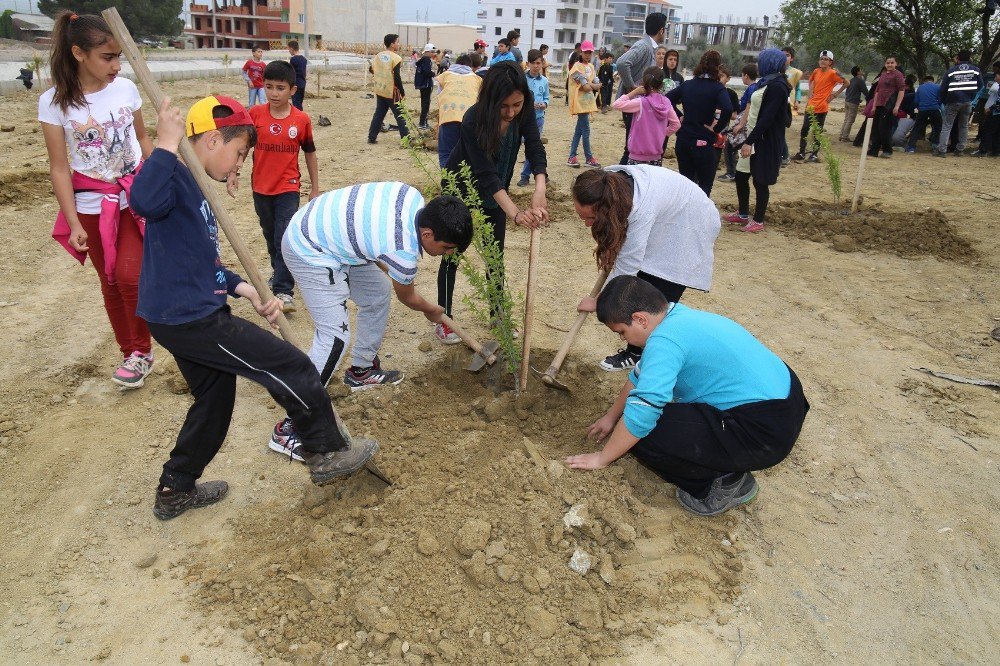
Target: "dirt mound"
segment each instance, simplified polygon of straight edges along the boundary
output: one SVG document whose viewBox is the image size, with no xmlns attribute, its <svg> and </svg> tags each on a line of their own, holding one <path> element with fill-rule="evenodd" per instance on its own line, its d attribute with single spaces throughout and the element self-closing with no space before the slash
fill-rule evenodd
<svg viewBox="0 0 1000 666">
<path fill-rule="evenodd" d="M 408 389 L 347 397 L 337 405 L 356 435 L 370 434 L 381 443 L 380 465 L 396 482 L 388 489 L 366 473 L 328 489 L 307 488 L 301 496 L 245 514 L 236 525 L 234 550 L 187 564 L 187 579 L 197 585 L 207 610 L 235 612 L 245 637 L 265 655 L 298 661 L 375 662 L 401 658 L 410 664 L 431 661 L 546 663 L 582 662 L 619 653 L 618 640 L 639 633 L 650 636 L 655 624 L 706 616 L 723 600 L 733 600 L 739 588 L 738 545 L 722 540 L 738 518 L 704 522 L 676 510 L 651 523 L 643 495 L 662 502 L 667 486 L 629 460 L 597 473 L 571 472 L 555 461 L 582 448 L 582 429 L 602 411 L 611 391 L 561 393 L 533 383 L 527 395 L 494 394 L 487 377 L 439 368 L 434 374 L 414 377 Z M 593 370 L 568 368 L 561 378 L 578 387 L 601 385 Z M 464 364 L 469 354 L 454 350 L 452 366 Z"/>
<path fill-rule="evenodd" d="M 15 205 L 22 204 L 26 205 L 37 200 L 50 200 L 54 195 L 51 187 L 49 170 L 34 168 L 21 168 L 8 171 L 0 172 L 0 204 L 5 205 L 11 204 Z"/>
<path fill-rule="evenodd" d="M 889 253 L 904 257 L 933 256 L 940 259 L 973 263 L 980 259 L 980 255 L 965 238 L 958 234 L 952 224 L 940 211 L 930 208 L 923 211 L 885 211 L 875 206 L 863 207 L 855 215 L 845 215 L 843 207 L 813 199 L 807 199 L 788 203 L 772 204 L 768 210 L 768 223 L 803 238 L 829 244 L 839 251 L 868 251 Z"/>
</svg>

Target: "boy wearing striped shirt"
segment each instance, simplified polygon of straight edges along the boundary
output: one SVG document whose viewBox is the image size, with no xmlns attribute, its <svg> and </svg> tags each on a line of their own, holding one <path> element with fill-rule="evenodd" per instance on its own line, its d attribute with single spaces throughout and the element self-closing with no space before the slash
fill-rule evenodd
<svg viewBox="0 0 1000 666">
<path fill-rule="evenodd" d="M 282 242 L 282 252 L 315 325 L 313 343 L 308 355 L 320 373 L 321 382 L 327 385 L 351 342 L 348 298 L 356 303 L 358 336 L 353 348 L 351 366 L 345 371 L 344 382 L 352 391 L 400 383 L 404 375 L 399 371 L 382 369 L 378 354 L 386 329 L 390 306 L 390 291 L 394 291 L 398 300 L 411 309 L 422 312 L 430 322 L 440 323 L 444 308 L 423 298 L 413 287 L 421 254 L 436 256 L 466 251 L 473 233 L 471 212 L 459 198 L 439 195 L 426 203 L 417 189 L 400 182 L 379 182 L 354 185 L 322 194 L 294 214 Z M 298 460 L 298 438 L 291 420 L 287 418 L 276 424 L 268 447 Z"/>
<path fill-rule="evenodd" d="M 400 371 L 382 369 L 377 354 L 385 333 L 390 305 L 390 291 L 394 291 L 398 300 L 411 309 L 422 312 L 430 321 L 438 324 L 445 309 L 423 298 L 413 287 L 419 260 L 424 251 L 433 257 L 466 250 L 472 238 L 472 219 L 467 207 L 456 197 L 438 196 L 426 204 L 418 189 L 400 182 L 375 182 L 355 185 L 323 194 L 295 214 L 283 239 L 282 248 L 291 271 L 301 289 L 316 329 L 310 356 L 326 385 L 350 343 L 348 298 L 358 306 L 358 336 L 354 346 L 350 368 L 345 372 L 344 383 L 354 391 L 386 384 L 397 384 L 404 378 Z"/>
</svg>

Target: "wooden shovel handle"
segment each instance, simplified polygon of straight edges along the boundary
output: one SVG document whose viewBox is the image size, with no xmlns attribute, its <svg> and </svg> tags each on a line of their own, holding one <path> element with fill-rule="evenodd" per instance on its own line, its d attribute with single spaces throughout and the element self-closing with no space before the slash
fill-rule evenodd
<svg viewBox="0 0 1000 666">
<path fill-rule="evenodd" d="M 215 182 L 208 176 L 188 140 L 181 140 L 179 147 L 179 153 L 192 174 L 214 214 L 218 223 L 236 254 L 247 277 L 263 302 L 269 301 L 273 295 L 236 228 L 217 191 Z M 102 15 L 131 66 L 143 89 L 152 100 L 154 107 L 157 111 L 165 97 L 115 7 L 103 11 Z M 279 313 L 277 323 L 281 336 L 290 343 L 295 344 L 290 327 L 284 315 Z"/>
<path fill-rule="evenodd" d="M 540 243 L 541 229 L 533 228 L 530 235 L 528 276 L 525 300 L 524 321 L 522 336 L 522 356 L 519 376 L 520 386 L 522 390 L 526 388 L 530 361 L 531 339 L 533 331 L 533 316 L 535 287 L 537 280 L 537 263 L 540 250 Z"/>
<path fill-rule="evenodd" d="M 581 312 L 568 332 L 563 343 L 545 374 L 553 378 L 559 371 L 577 335 L 581 329 L 588 316 L 589 312 Z M 608 273 L 603 270 L 599 271 L 597 279 L 589 295 L 590 298 L 596 298 L 600 293 L 605 283 Z"/>
<path fill-rule="evenodd" d="M 462 341 L 477 354 L 486 359 L 487 363 L 492 364 L 496 359 L 496 355 L 492 354 L 487 358 L 483 353 L 483 346 L 473 337 L 456 324 L 449 316 L 443 314 L 442 322 L 450 329 L 457 334 Z"/>
</svg>

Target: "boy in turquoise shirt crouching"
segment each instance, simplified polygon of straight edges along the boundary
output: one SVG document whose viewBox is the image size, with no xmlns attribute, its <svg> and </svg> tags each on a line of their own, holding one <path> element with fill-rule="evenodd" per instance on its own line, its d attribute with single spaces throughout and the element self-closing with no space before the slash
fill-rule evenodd
<svg viewBox="0 0 1000 666">
<path fill-rule="evenodd" d="M 566 464 L 575 469 L 602 469 L 629 451 L 666 481 L 677 485 L 677 499 L 685 509 L 702 516 L 713 516 L 755 499 L 759 487 L 751 472 L 776 465 L 788 455 L 798 437 L 809 406 L 795 373 L 778 357 L 736 322 L 715 314 L 695 310 L 677 303 L 669 304 L 656 288 L 633 276 L 619 276 L 607 284 L 597 301 L 597 318 L 629 343 L 645 348 L 613 406 L 588 429 L 588 436 L 599 442 L 607 439 L 602 451 L 567 457 Z"/>
</svg>

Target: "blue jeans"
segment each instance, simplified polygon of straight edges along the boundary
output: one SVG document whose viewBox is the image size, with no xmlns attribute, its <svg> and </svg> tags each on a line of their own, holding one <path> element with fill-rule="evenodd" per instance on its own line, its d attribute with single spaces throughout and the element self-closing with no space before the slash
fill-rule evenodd
<svg viewBox="0 0 1000 666">
<path fill-rule="evenodd" d="M 576 157 L 579 143 L 582 137 L 583 147 L 587 161 L 593 157 L 590 144 L 590 125 L 588 113 L 582 113 L 577 115 L 577 120 L 571 144 L 570 158 Z"/>
<path fill-rule="evenodd" d="M 461 126 L 461 122 L 450 122 L 439 125 L 438 132 L 438 148 L 439 164 L 440 168 L 444 168 L 449 158 L 452 151 L 459 141 Z"/>
<path fill-rule="evenodd" d="M 293 295 L 295 280 L 284 261 L 281 248 L 282 240 L 289 222 L 299 207 L 300 193 L 296 191 L 273 195 L 266 195 L 253 192 L 253 201 L 266 244 L 272 269 L 272 293 Z"/>
<path fill-rule="evenodd" d="M 253 106 L 258 103 L 262 105 L 266 103 L 265 93 L 264 88 L 249 88 L 248 104 L 248 108 Z"/>
<path fill-rule="evenodd" d="M 531 173 L 531 166 L 526 153 L 525 154 L 524 166 L 521 173 L 521 178 L 526 179 L 530 177 Z M 540 137 L 544 126 L 544 115 L 540 116 L 536 116 L 536 121 Z"/>
</svg>

